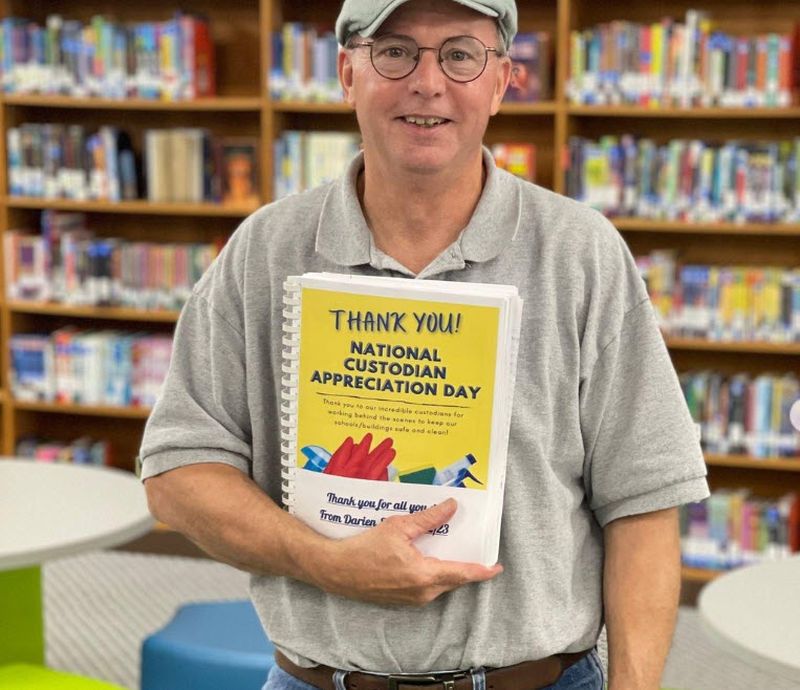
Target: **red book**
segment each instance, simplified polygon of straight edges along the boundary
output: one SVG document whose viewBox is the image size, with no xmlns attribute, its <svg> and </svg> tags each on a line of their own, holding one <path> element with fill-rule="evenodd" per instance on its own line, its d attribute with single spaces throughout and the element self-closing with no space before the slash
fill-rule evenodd
<svg viewBox="0 0 800 690">
<path fill-rule="evenodd" d="M 788 522 L 787 520 L 789 548 L 791 552 L 800 552 L 800 495 L 795 495 L 789 509 Z"/>
<path fill-rule="evenodd" d="M 205 18 L 193 16 L 183 16 L 182 21 L 182 30 L 187 40 L 184 51 L 184 67 L 187 71 L 187 98 L 193 98 L 210 97 L 216 95 L 215 62 L 215 56 L 213 43 L 211 39 L 209 21 Z"/>
<path fill-rule="evenodd" d="M 738 38 L 736 41 L 736 88 L 743 96 L 746 91 L 747 87 L 747 74 L 749 47 L 749 42 L 747 38 Z"/>
</svg>

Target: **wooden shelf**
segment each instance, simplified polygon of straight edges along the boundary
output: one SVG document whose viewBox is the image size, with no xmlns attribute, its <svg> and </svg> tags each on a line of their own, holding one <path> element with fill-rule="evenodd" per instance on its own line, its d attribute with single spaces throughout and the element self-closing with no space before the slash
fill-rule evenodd
<svg viewBox="0 0 800 690">
<path fill-rule="evenodd" d="M 758 458 L 751 456 L 726 455 L 706 453 L 705 456 L 706 464 L 712 466 L 761 470 L 770 470 L 775 471 L 800 473 L 800 458 Z"/>
<path fill-rule="evenodd" d="M 701 119 L 800 119 L 800 107 L 774 108 L 677 108 L 673 107 L 653 108 L 626 105 L 612 106 L 568 105 L 567 110 L 568 115 L 584 117 L 621 118 L 668 118 Z"/>
<path fill-rule="evenodd" d="M 73 306 L 55 303 L 16 301 L 10 301 L 7 306 L 12 313 L 37 314 L 83 318 L 87 318 L 146 322 L 173 323 L 177 321 L 180 312 L 173 311 L 155 310 L 149 311 L 140 309 L 117 307 Z"/>
<path fill-rule="evenodd" d="M 702 339 L 665 336 L 665 342 L 670 349 L 722 352 L 735 352 L 759 354 L 800 355 L 800 343 L 775 343 L 751 341 L 743 342 L 715 341 Z"/>
<path fill-rule="evenodd" d="M 680 221 L 667 221 L 625 217 L 608 217 L 618 230 L 626 232 L 647 232 L 693 234 L 744 235 L 768 235 L 800 237 L 800 224 L 794 223 L 747 223 L 743 224 L 729 223 L 695 223 Z"/>
<path fill-rule="evenodd" d="M 126 419 L 147 419 L 152 408 L 138 407 L 93 406 L 39 402 L 32 402 L 13 400 L 12 405 L 16 410 L 42 412 L 61 414 L 104 417 Z"/>
<path fill-rule="evenodd" d="M 710 582 L 729 571 L 723 570 L 717 570 L 682 567 L 682 579 L 686 581 L 704 583 Z"/>
<path fill-rule="evenodd" d="M 353 109 L 349 104 L 342 102 L 310 102 L 294 100 L 270 100 L 269 107 L 275 112 L 287 112 L 328 114 L 349 113 L 354 113 Z"/>
<path fill-rule="evenodd" d="M 355 112 L 349 104 L 342 102 L 310 102 L 291 100 L 284 101 L 278 100 L 272 100 L 269 104 L 271 109 L 275 112 L 286 112 L 330 114 L 347 113 Z M 554 115 L 558 109 L 557 103 L 551 101 L 535 103 L 502 103 L 499 114 L 514 115 Z"/>
<path fill-rule="evenodd" d="M 168 101 L 141 99 L 129 99 L 119 100 L 96 98 L 78 98 L 66 96 L 50 96 L 31 94 L 7 94 L 0 101 L 10 106 L 20 106 L 44 108 L 64 108 L 102 110 L 172 111 L 241 112 L 257 112 L 261 110 L 263 102 L 259 96 L 223 96 L 180 101 Z"/>
<path fill-rule="evenodd" d="M 558 103 L 552 101 L 542 101 L 544 102 L 528 103 L 505 102 L 501 104 L 499 114 L 506 115 L 554 115 L 559 109 Z"/>
<path fill-rule="evenodd" d="M 52 209 L 66 211 L 78 211 L 129 214 L 199 216 L 245 217 L 254 211 L 259 207 L 246 207 L 208 203 L 153 203 L 143 200 L 114 202 L 94 201 L 78 201 L 63 199 L 51 199 L 9 196 L 2 199 L 2 204 L 9 208 L 24 209 Z"/>
</svg>

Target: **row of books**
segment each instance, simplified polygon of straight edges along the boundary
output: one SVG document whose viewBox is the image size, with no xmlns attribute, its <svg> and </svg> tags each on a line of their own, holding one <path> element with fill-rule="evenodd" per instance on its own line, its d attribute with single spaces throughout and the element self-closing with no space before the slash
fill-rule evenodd
<svg viewBox="0 0 800 690">
<path fill-rule="evenodd" d="M 707 12 L 689 9 L 683 22 L 668 18 L 648 24 L 624 21 L 606 23 L 581 31 L 572 31 L 570 38 L 570 71 L 567 89 L 568 98 L 575 103 L 598 105 L 628 104 L 653 107 L 784 107 L 791 104 L 798 58 L 798 28 L 792 33 L 765 33 L 738 36 L 715 29 Z"/>
<path fill-rule="evenodd" d="M 681 139 L 659 144 L 650 139 L 623 135 L 602 137 L 597 141 L 580 137 L 570 137 L 567 146 L 565 180 L 567 194 L 613 216 L 625 216 L 693 222 L 800 222 L 800 139 L 766 142 L 727 141 L 723 143 Z"/>
<path fill-rule="evenodd" d="M 800 382 L 795 374 L 765 374 L 754 376 L 744 373 L 729 375 L 714 371 L 693 371 L 680 374 L 680 383 L 693 419 L 701 427 L 701 444 L 706 452 L 718 454 L 745 454 L 758 458 L 793 458 L 800 463 L 800 430 L 793 426 L 790 413 L 791 407 L 800 397 Z"/>
<path fill-rule="evenodd" d="M 259 205 L 260 199 L 258 188 L 258 140 L 250 137 L 215 137 L 208 130 L 197 128 L 149 129 L 144 131 L 144 160 L 134 149 L 132 137 L 125 131 L 113 126 L 101 126 L 97 132 L 91 132 L 81 125 L 26 123 L 7 129 L 9 191 L 11 195 L 55 199 L 118 201 L 145 198 L 152 202 L 221 202 L 225 204 Z"/>
<path fill-rule="evenodd" d="M 260 204 L 258 139 L 251 137 L 215 137 L 207 130 L 198 128 L 146 129 L 144 137 L 144 150 L 147 196 L 149 202 L 201 202 L 206 201 L 255 207 Z"/>
<path fill-rule="evenodd" d="M 34 437 L 24 437 L 17 442 L 15 449 L 15 457 L 26 458 L 39 462 L 56 463 L 68 463 L 103 466 L 112 466 L 112 446 L 108 440 L 97 440 L 84 436 L 69 442 L 65 442 Z"/>
<path fill-rule="evenodd" d="M 800 268 L 789 269 L 778 267 L 752 266 L 723 266 L 680 264 L 675 251 L 657 250 L 649 254 L 636 257 L 637 264 L 646 283 L 662 329 L 668 335 L 720 341 L 760 341 L 776 343 L 800 342 Z"/>
<path fill-rule="evenodd" d="M 39 197 L 120 201 L 139 197 L 142 183 L 139 167 L 129 134 L 115 127 L 105 126 L 94 132 L 89 132 L 82 125 L 42 124 L 25 123 L 7 130 L 9 194 Z"/>
<path fill-rule="evenodd" d="M 269 90 L 272 98 L 276 100 L 298 100 L 316 102 L 337 102 L 342 100 L 342 91 L 338 80 L 337 63 L 339 48 L 335 34 L 330 30 L 314 25 L 297 22 L 286 22 L 279 31 L 273 32 L 271 39 L 271 65 L 268 81 Z"/>
<path fill-rule="evenodd" d="M 122 99 L 135 97 L 154 100 L 179 100 L 215 95 L 215 54 L 208 20 L 200 16 L 178 13 L 168 21 L 121 24 L 98 14 L 87 23 L 53 14 L 48 16 L 44 25 L 19 17 L 6 17 L 0 24 L 0 79 L 6 93 L 32 93 Z"/>
<path fill-rule="evenodd" d="M 275 171 L 273 194 L 276 199 L 292 194 L 298 193 L 330 181 L 341 175 L 351 158 L 359 151 L 361 143 L 360 136 L 354 133 L 286 130 L 274 143 L 274 159 Z M 498 166 L 529 181 L 535 181 L 536 161 L 536 149 L 533 144 L 521 143 L 495 143 L 491 148 Z"/>
<path fill-rule="evenodd" d="M 6 295 L 12 300 L 46 301 L 79 306 L 118 306 L 145 309 L 179 310 L 188 299 L 193 287 L 216 257 L 220 244 L 183 243 L 179 244 L 132 242 L 117 238 L 96 237 L 86 226 L 84 214 L 47 211 L 42 213 L 41 232 L 22 230 L 6 231 L 3 240 L 6 288 Z"/>
<path fill-rule="evenodd" d="M 12 394 L 17 400 L 69 404 L 149 407 L 155 403 L 168 369 L 172 346 L 171 336 L 109 331 L 80 330 L 70 326 L 56 330 L 50 334 L 15 334 L 10 337 Z"/>
<path fill-rule="evenodd" d="M 681 506 L 679 510 L 682 552 L 682 562 L 688 567 L 723 570 L 760 562 L 780 560 L 800 551 L 800 497 L 794 492 L 775 500 L 754 497 L 747 489 L 714 491 L 706 501 Z"/>
<path fill-rule="evenodd" d="M 289 22 L 271 36 L 271 67 L 268 81 L 271 97 L 276 100 L 298 100 L 316 102 L 338 102 L 343 99 L 337 72 L 338 44 L 334 34 L 327 28 L 299 22 Z M 552 98 L 552 48 L 550 34 L 546 32 L 517 33 L 509 52 L 513 65 L 511 83 L 506 95 L 506 100 L 518 102 L 534 102 Z"/>
<path fill-rule="evenodd" d="M 330 131 L 326 132 L 285 130 L 274 143 L 274 166 L 273 191 L 275 199 L 301 192 L 339 177 L 353 156 L 359 151 L 361 140 L 359 135 L 355 133 Z"/>
</svg>

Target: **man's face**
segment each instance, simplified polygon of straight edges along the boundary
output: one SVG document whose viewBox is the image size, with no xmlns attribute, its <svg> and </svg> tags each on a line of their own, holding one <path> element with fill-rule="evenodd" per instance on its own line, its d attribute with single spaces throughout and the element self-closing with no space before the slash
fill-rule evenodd
<svg viewBox="0 0 800 690">
<path fill-rule="evenodd" d="M 385 177 L 400 171 L 421 174 L 434 174 L 449 170 L 456 174 L 480 160 L 480 147 L 490 116 L 497 112 L 510 77 L 510 60 L 490 52 L 486 68 L 481 76 L 469 83 L 457 83 L 446 76 L 439 67 L 437 51 L 421 51 L 419 64 L 411 74 L 397 81 L 384 78 L 375 71 L 370 62 L 369 48 L 357 48 L 340 54 L 339 71 L 347 102 L 355 107 L 363 139 L 366 161 Z M 439 48 L 447 38 L 467 35 L 476 37 L 488 47 L 499 47 L 495 20 L 450 0 L 410 0 L 399 7 L 382 25 L 377 34 L 400 34 L 412 37 L 419 46 Z M 428 126 L 411 123 L 408 118 L 442 118 L 444 123 Z"/>
</svg>

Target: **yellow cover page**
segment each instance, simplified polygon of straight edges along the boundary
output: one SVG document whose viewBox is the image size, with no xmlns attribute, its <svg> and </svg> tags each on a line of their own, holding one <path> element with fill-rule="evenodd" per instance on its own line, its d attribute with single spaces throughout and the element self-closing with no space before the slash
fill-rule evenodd
<svg viewBox="0 0 800 690">
<path fill-rule="evenodd" d="M 292 505 L 294 512 L 316 530 L 331 537 L 347 537 L 392 515 L 416 512 L 453 496 L 460 506 L 452 521 L 417 541 L 421 551 L 447 559 L 483 561 L 497 554 L 486 555 L 487 518 L 502 500 L 504 467 L 492 468 L 493 418 L 499 392 L 510 395 L 507 385 L 496 380 L 503 305 L 442 301 L 443 297 L 391 296 L 307 287 L 301 288 L 296 389 L 296 438 Z M 505 448 L 499 462 L 505 463 Z"/>
</svg>

